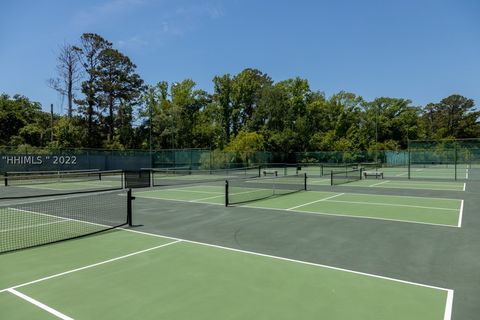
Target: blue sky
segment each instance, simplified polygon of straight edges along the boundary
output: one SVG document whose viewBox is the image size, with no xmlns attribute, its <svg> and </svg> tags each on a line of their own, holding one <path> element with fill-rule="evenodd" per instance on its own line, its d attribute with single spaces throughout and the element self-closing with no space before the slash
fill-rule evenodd
<svg viewBox="0 0 480 320">
<path fill-rule="evenodd" d="M 329 96 L 341 90 L 351 91 L 369 100 L 381 96 L 409 98 L 417 105 L 436 102 L 454 92 L 480 101 L 480 1 L 414 0 L 338 0 L 322 1 L 252 0 L 208 1 L 166 0 L 41 1 L 3 0 L 0 23 L 0 91 L 11 95 L 19 93 L 41 103 L 46 110 L 51 103 L 55 103 L 55 112 L 62 113 L 61 100 L 46 84 L 46 80 L 55 75 L 56 56 L 62 43 L 77 43 L 83 32 L 97 33 L 113 43 L 116 48 L 128 55 L 138 67 L 137 71 L 149 85 L 163 80 L 173 82 L 191 78 L 197 83 L 197 87 L 212 92 L 212 77 L 226 73 L 235 74 L 248 67 L 258 68 L 276 81 L 298 76 L 308 79 L 313 90 L 323 91 Z"/>
</svg>

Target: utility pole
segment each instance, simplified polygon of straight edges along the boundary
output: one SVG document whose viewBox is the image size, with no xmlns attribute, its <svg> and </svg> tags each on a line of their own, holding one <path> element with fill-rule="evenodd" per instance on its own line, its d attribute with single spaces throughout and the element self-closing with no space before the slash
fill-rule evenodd
<svg viewBox="0 0 480 320">
<path fill-rule="evenodd" d="M 53 104 L 51 104 L 50 113 L 50 119 L 51 135 L 51 141 L 53 142 L 54 137 L 53 128 Z"/>
</svg>

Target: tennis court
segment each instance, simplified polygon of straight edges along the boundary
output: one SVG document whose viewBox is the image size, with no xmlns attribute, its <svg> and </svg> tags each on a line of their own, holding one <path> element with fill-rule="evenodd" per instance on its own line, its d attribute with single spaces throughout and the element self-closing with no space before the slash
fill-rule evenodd
<svg viewBox="0 0 480 320">
<path fill-rule="evenodd" d="M 371 275 L 330 267 L 188 241 L 125 231 L 115 231 L 107 234 L 0 256 L 0 260 L 4 270 L 17 270 L 14 274 L 3 272 L 0 276 L 0 306 L 3 317 L 10 319 L 48 319 L 56 317 L 64 319 L 117 319 L 121 318 L 164 319 L 307 319 L 316 318 L 320 314 L 330 319 L 413 319 L 422 314 L 422 319 L 441 319 L 450 312 L 453 295 L 452 290 Z"/>
<path fill-rule="evenodd" d="M 420 166 L 416 165 L 412 165 L 410 169 L 410 178 L 437 179 L 469 179 L 469 168 L 464 166 L 460 166 L 456 167 L 452 165 L 429 165 L 431 166 L 424 165 Z M 381 169 L 387 177 L 408 177 L 408 167 L 386 167 Z"/>
<path fill-rule="evenodd" d="M 303 193 L 294 193 L 277 197 L 273 197 L 242 205 L 251 208 L 259 208 L 286 211 L 292 211 L 315 214 L 332 215 L 361 218 L 366 218 L 404 222 L 423 223 L 448 226 L 461 226 L 463 206 L 462 200 L 452 199 L 417 197 L 393 196 L 308 191 Z M 137 192 L 137 197 L 176 201 L 196 202 L 220 205 L 224 205 L 225 199 L 224 191 L 221 186 L 206 185 L 202 186 L 190 186 L 141 192 Z M 240 196 L 250 192 L 262 192 L 255 188 L 249 190 L 244 188 L 240 192 Z"/>
<path fill-rule="evenodd" d="M 411 181 L 391 180 L 368 179 L 347 183 L 348 192 L 341 192 L 342 186 L 332 188 L 321 178 L 308 178 L 303 174 L 281 175 L 260 175 L 254 168 L 221 174 L 217 172 L 156 172 L 157 187 L 138 189 L 131 194 L 126 189 L 11 201 L 0 204 L 0 263 L 3 271 L 0 276 L 0 308 L 3 317 L 10 319 L 97 319 L 122 319 L 131 318 L 154 319 L 340 319 L 451 319 L 458 289 L 462 298 L 470 285 L 462 282 L 463 267 L 477 262 L 474 246 L 468 249 L 455 235 L 459 232 L 470 232 L 473 195 L 465 191 L 463 183 L 416 181 L 418 188 L 428 190 L 428 196 L 417 195 Z M 459 298 L 455 305 L 462 305 L 460 313 L 472 314 L 476 308 Z M 104 179 L 91 181 L 58 181 L 62 185 L 113 182 Z M 361 192 L 383 187 L 388 193 Z M 470 223 L 464 223 L 464 207 L 470 214 Z M 28 185 L 3 188 L 27 189 Z M 39 183 L 33 186 L 40 188 L 50 183 Z M 458 261 L 462 267 L 449 265 Z"/>
<path fill-rule="evenodd" d="M 95 171 L 81 170 L 77 172 L 55 172 L 51 171 L 39 172 L 32 171 L 28 172 L 11 173 L 4 177 L 5 185 L 17 189 L 19 194 L 28 195 L 30 189 L 40 191 L 44 190 L 52 192 L 57 191 L 80 191 L 114 189 L 119 189 L 123 188 L 123 174 L 121 170 L 101 171 Z"/>
<path fill-rule="evenodd" d="M 374 179 L 365 179 L 348 183 L 347 186 L 363 187 L 386 188 L 411 189 L 436 190 L 453 191 L 465 191 L 466 183 L 462 182 L 442 181 L 420 180 L 410 180 L 390 179 L 386 178 L 382 179 Z M 309 178 L 309 185 L 325 186 L 330 185 L 331 181 L 329 178 Z"/>
</svg>

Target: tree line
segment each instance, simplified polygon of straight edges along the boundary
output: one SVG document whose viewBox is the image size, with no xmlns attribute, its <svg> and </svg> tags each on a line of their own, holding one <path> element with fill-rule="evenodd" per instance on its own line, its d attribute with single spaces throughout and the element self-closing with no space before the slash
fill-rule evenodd
<svg viewBox="0 0 480 320">
<path fill-rule="evenodd" d="M 444 139 L 480 137 L 480 112 L 476 110 L 473 100 L 455 93 L 439 101 L 422 106 L 414 106 L 411 100 L 404 98 L 381 97 L 368 101 L 354 93 L 342 91 L 328 97 L 322 92 L 311 89 L 307 79 L 298 77 L 276 82 L 268 74 L 256 69 L 248 68 L 234 75 L 226 74 L 213 77 L 214 90 L 210 93 L 198 88 L 192 78 L 172 83 L 161 81 L 153 85 L 147 85 L 136 72 L 136 65 L 110 42 L 97 34 L 84 33 L 77 44 L 64 44 L 60 49 L 55 77 L 46 82 L 67 101 L 67 114 L 54 116 L 52 126 L 49 113 L 42 111 L 41 105 L 21 95 L 9 96 L 5 94 L 0 96 L 0 145 L 67 148 L 164 149 L 202 148 L 232 151 L 251 151 L 264 150 L 290 153 L 300 151 L 395 150 L 407 148 L 408 140 L 423 139 L 440 140 Z"/>
</svg>

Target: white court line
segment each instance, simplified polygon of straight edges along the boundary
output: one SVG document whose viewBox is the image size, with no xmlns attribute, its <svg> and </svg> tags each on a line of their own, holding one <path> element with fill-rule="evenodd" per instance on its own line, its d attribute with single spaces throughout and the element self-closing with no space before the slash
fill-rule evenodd
<svg viewBox="0 0 480 320">
<path fill-rule="evenodd" d="M 408 172 L 404 172 L 404 173 L 397 174 L 395 175 L 396 177 L 403 176 L 408 174 Z"/>
<path fill-rule="evenodd" d="M 136 195 L 134 196 L 138 198 L 149 199 L 157 200 L 168 201 L 178 202 L 187 203 L 193 203 L 192 200 L 185 200 L 177 199 L 165 198 L 149 196 L 140 195 Z M 220 205 L 224 206 L 224 204 L 212 203 L 206 203 L 198 202 L 196 203 L 207 205 Z"/>
<path fill-rule="evenodd" d="M 369 185 L 369 187 L 373 187 L 387 183 L 392 182 L 388 180 L 385 180 L 385 181 L 378 183 L 374 183 L 376 184 Z"/>
<path fill-rule="evenodd" d="M 463 191 L 466 191 L 466 183 L 463 183 Z"/>
<path fill-rule="evenodd" d="M 461 200 L 461 202 L 459 214 L 458 227 L 460 228 L 462 226 L 463 212 L 464 204 L 464 200 Z"/>
<path fill-rule="evenodd" d="M 74 219 L 60 216 L 57 216 L 49 214 L 27 210 L 20 209 L 16 208 L 10 208 L 12 209 L 35 215 L 39 215 L 43 216 L 52 217 L 57 219 L 61 219 L 62 222 L 72 221 L 75 222 L 79 222 L 87 224 L 99 226 L 103 227 L 107 227 L 112 228 L 112 226 L 110 226 L 102 224 L 92 222 L 84 221 L 78 219 Z"/>
<path fill-rule="evenodd" d="M 34 299 L 20 292 L 19 292 L 12 288 L 5 290 L 24 300 L 34 305 L 63 320 L 72 320 L 74 319 L 70 317 Z"/>
<path fill-rule="evenodd" d="M 466 171 L 466 175 L 465 178 L 468 179 L 469 177 L 469 170 L 467 167 Z"/>
<path fill-rule="evenodd" d="M 0 233 L 14 231 L 22 230 L 32 228 L 44 226 L 54 224 L 67 222 L 65 220 L 61 220 L 59 221 L 50 222 L 46 223 L 43 223 L 31 225 L 15 228 L 6 229 L 2 229 L 1 228 Z"/>
<path fill-rule="evenodd" d="M 446 306 L 444 314 L 444 320 L 451 320 L 452 311 L 453 307 L 453 303 L 454 291 L 448 288 L 447 293 Z"/>
<path fill-rule="evenodd" d="M 457 209 L 439 207 L 435 207 L 421 206 L 411 205 L 384 203 L 369 202 L 353 201 L 332 200 L 327 200 L 328 202 L 345 203 L 355 204 L 370 205 L 388 206 L 399 207 L 408 207 L 412 208 L 429 209 L 441 210 L 452 211 L 457 211 Z"/>
<path fill-rule="evenodd" d="M 181 189 L 164 189 L 161 191 L 176 191 L 190 193 L 194 193 L 211 194 L 222 194 L 222 192 L 203 191 L 194 190 L 182 189 Z M 149 191 L 152 192 L 158 192 L 156 191 Z"/>
<path fill-rule="evenodd" d="M 70 270 L 52 275 L 42 278 L 10 287 L 5 289 L 0 290 L 0 293 L 14 289 L 45 281 L 65 275 L 95 267 L 123 259 L 157 249 L 181 242 L 180 238 L 168 243 L 152 247 L 121 256 L 96 263 Z M 119 228 L 122 230 L 129 230 L 127 229 Z"/>
<path fill-rule="evenodd" d="M 214 196 L 198 199 L 187 201 L 190 202 L 194 203 L 197 202 L 207 200 L 214 199 L 222 197 L 225 197 L 225 195 L 223 194 L 215 196 Z"/>
<path fill-rule="evenodd" d="M 292 210 L 305 206 L 315 203 L 328 200 L 345 194 L 346 193 L 341 193 L 328 197 L 317 200 L 303 204 L 299 205 L 290 208 L 284 209 L 287 210 Z"/>
</svg>

